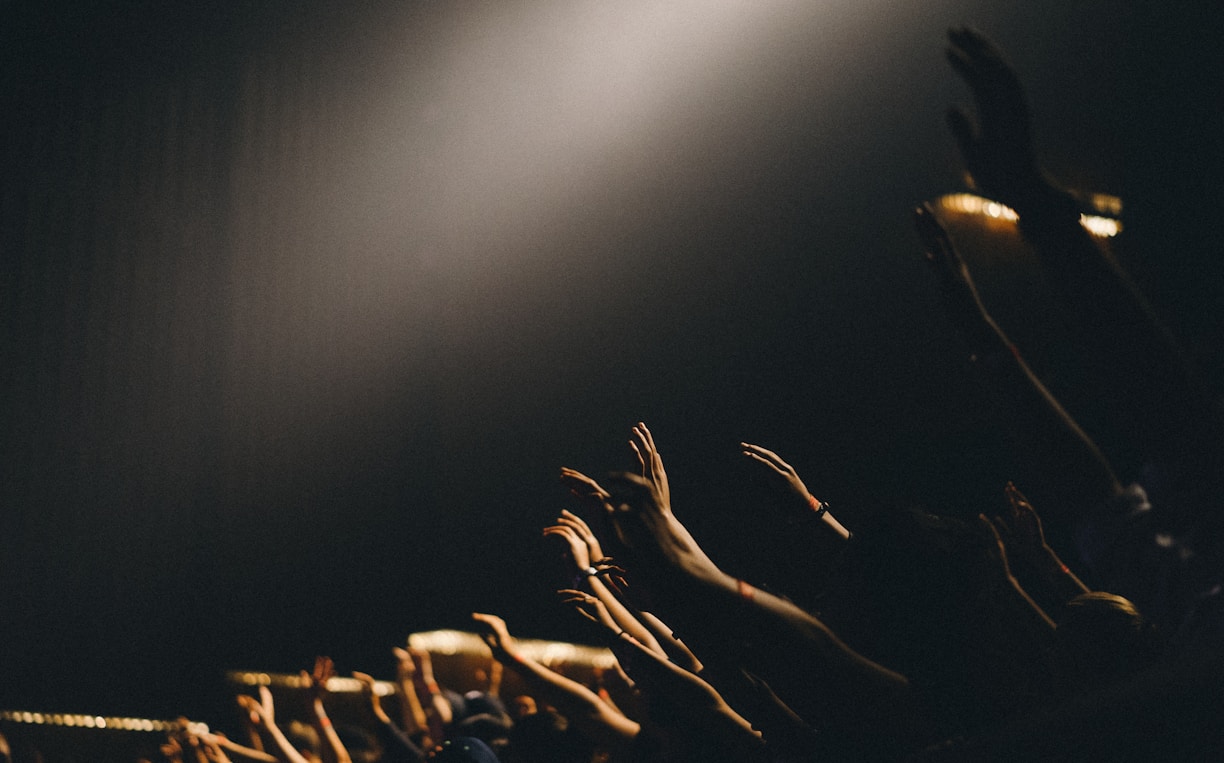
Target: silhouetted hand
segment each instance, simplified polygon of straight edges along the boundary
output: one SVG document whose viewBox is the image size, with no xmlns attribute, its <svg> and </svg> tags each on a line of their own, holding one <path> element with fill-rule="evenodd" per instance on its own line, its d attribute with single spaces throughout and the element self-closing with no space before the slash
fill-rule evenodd
<svg viewBox="0 0 1224 763">
<path fill-rule="evenodd" d="M 507 661 L 516 662 L 520 660 L 516 642 L 509 633 L 504 620 L 496 615 L 477 613 L 473 613 L 471 618 L 484 626 L 483 638 L 492 651 L 495 658 L 503 662 Z"/>
<path fill-rule="evenodd" d="M 949 29 L 946 55 L 952 66 L 972 90 L 977 112 L 976 122 L 965 108 L 955 107 L 949 110 L 947 119 L 969 171 L 978 189 L 987 196 L 1022 211 L 1030 200 L 1037 198 L 1052 187 L 1041 171 L 1032 145 L 1029 110 L 1024 90 L 1016 73 L 993 42 L 976 30 L 963 27 Z"/>
</svg>

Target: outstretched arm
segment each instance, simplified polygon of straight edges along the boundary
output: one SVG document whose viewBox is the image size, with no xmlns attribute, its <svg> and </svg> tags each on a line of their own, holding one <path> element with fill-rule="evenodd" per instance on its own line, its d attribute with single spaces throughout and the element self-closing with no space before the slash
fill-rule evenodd
<svg viewBox="0 0 1224 763">
<path fill-rule="evenodd" d="M 283 759 L 289 763 L 309 763 L 292 744 L 276 724 L 273 698 L 270 690 L 265 686 L 259 686 L 259 701 L 247 695 L 239 695 L 238 700 L 241 706 L 258 719 L 259 723 L 274 741 Z"/>
<path fill-rule="evenodd" d="M 1065 603 L 1077 596 L 1090 590 L 1062 560 L 1052 547 L 1047 543 L 1040 518 L 1033 506 L 1014 484 L 1009 482 L 1004 490 L 1008 503 L 1008 511 L 991 518 L 996 531 L 1005 543 L 1011 557 L 1019 559 L 1036 575 L 1052 594 L 1051 598 L 1059 603 Z"/>
<path fill-rule="evenodd" d="M 543 534 L 560 538 L 566 542 L 570 552 L 570 557 L 576 568 L 578 581 L 589 587 L 591 591 L 605 606 L 621 627 L 650 648 L 662 653 L 662 649 L 651 633 L 615 596 L 602 581 L 594 564 L 603 562 L 601 547 L 590 529 L 580 517 L 568 511 L 563 511 L 557 525 L 546 528 Z"/>
<path fill-rule="evenodd" d="M 395 723 L 382 706 L 380 697 L 375 690 L 375 680 L 371 675 L 360 672 L 353 672 L 353 677 L 361 683 L 363 694 L 366 698 L 377 723 L 373 728 L 384 748 L 384 760 L 388 763 L 420 763 L 425 760 L 424 754 L 400 727 Z"/>
<path fill-rule="evenodd" d="M 416 668 L 413 658 L 407 649 L 395 646 L 392 650 L 397 662 L 397 692 L 399 696 L 403 726 L 407 733 L 420 735 L 423 747 L 427 749 L 432 746 L 431 730 L 426 713 L 420 701 L 415 682 Z"/>
<path fill-rule="evenodd" d="M 530 686 L 537 697 L 556 707 L 577 728 L 596 744 L 614 749 L 626 748 L 640 731 L 640 726 L 612 708 L 587 687 L 555 672 L 522 654 L 501 618 L 490 614 L 473 613 L 472 618 L 483 626 L 484 638 L 495 658 L 516 671 L 522 680 Z"/>
<path fill-rule="evenodd" d="M 843 541 L 850 539 L 850 533 L 832 514 L 827 503 L 822 502 L 813 496 L 794 468 L 774 452 L 760 446 L 746 443 L 740 443 L 743 454 L 750 459 L 766 466 L 769 472 L 774 475 L 792 497 L 794 505 L 804 511 L 811 511 L 820 520 L 819 524 L 829 532 L 831 536 Z"/>
<path fill-rule="evenodd" d="M 744 752 L 759 755 L 763 749 L 759 734 L 753 730 L 751 724 L 731 708 L 711 685 L 696 675 L 667 660 L 664 656 L 646 648 L 618 627 L 596 597 L 576 590 L 564 590 L 557 592 L 584 617 L 599 626 L 604 643 L 614 650 L 637 684 L 647 690 L 655 702 L 664 701 L 669 709 L 669 716 L 673 714 L 684 723 L 670 731 L 715 738 L 724 745 L 729 756 L 741 761 Z"/>
<path fill-rule="evenodd" d="M 915 211 L 915 223 L 925 249 L 925 257 L 941 283 L 946 308 L 951 321 L 960 327 L 970 347 L 971 355 L 992 378 L 991 393 L 1004 414 L 1004 424 L 1019 440 L 1019 455 L 1033 473 L 1033 480 L 1060 489 L 1059 501 L 1062 506 L 1095 506 L 1118 494 L 1121 487 L 1109 464 L 1096 445 L 1040 381 L 983 305 L 968 269 L 930 208 L 924 205 Z"/>
<path fill-rule="evenodd" d="M 1079 349 L 1107 370 L 1097 374 L 1096 385 L 1110 391 L 1109 397 L 1137 415 L 1143 444 L 1159 451 L 1147 454 L 1194 464 L 1219 462 L 1221 426 L 1206 389 L 1132 280 L 1080 224 L 1080 205 L 1072 194 L 1058 187 L 1040 166 L 1031 136 L 1029 112 L 1024 89 L 1016 73 L 996 45 L 976 30 L 960 28 L 948 31 L 947 59 L 973 92 L 977 120 L 963 107 L 949 112 L 949 123 L 970 174 L 983 193 L 1012 207 L 1018 213 L 1020 229 L 1036 253 L 1066 311 L 1080 326 Z"/>
<path fill-rule="evenodd" d="M 432 714 L 437 720 L 438 728 L 434 730 L 437 735 L 442 735 L 444 729 L 453 721 L 453 711 L 450 703 L 442 692 L 434 676 L 431 653 L 427 650 L 413 647 L 409 647 L 408 652 L 417 665 L 418 673 L 428 695 L 429 707 L 426 715 Z"/>
<path fill-rule="evenodd" d="M 611 488 L 616 495 L 607 508 L 631 544 L 635 566 L 640 563 L 648 578 L 652 594 L 665 608 L 665 616 L 687 632 L 715 631 L 717 637 L 702 638 L 704 660 L 707 648 L 720 650 L 714 657 L 719 663 L 744 667 L 767 681 L 785 701 L 808 696 L 815 686 L 821 723 L 849 733 L 861 734 L 873 727 L 875 735 L 892 735 L 899 740 L 912 726 L 908 680 L 851 650 L 821 621 L 790 602 L 757 589 L 719 570 L 666 506 L 650 482 L 630 473 L 616 476 Z M 744 643 L 758 648 L 741 649 Z M 711 613 L 722 615 L 711 621 Z"/>
<path fill-rule="evenodd" d="M 322 758 L 328 763 L 352 763 L 351 757 L 336 732 L 324 706 L 324 698 L 327 694 L 327 682 L 335 675 L 334 664 L 330 657 L 318 656 L 311 673 L 301 672 L 303 682 L 311 695 L 311 706 L 313 717 L 313 724 L 325 743 Z"/>
</svg>

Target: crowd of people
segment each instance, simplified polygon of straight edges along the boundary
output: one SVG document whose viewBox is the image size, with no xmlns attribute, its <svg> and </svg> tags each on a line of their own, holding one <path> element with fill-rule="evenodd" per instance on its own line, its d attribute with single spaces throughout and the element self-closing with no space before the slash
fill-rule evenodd
<svg viewBox="0 0 1224 763">
<path fill-rule="evenodd" d="M 977 191 L 1017 212 L 1020 232 L 1040 262 L 1089 376 L 1092 392 L 1144 456 L 1143 474 L 1132 482 L 1110 465 L 1110 443 L 1097 443 L 1048 389 L 989 311 L 934 208 L 916 209 L 915 224 L 931 269 L 983 385 L 995 398 L 999 427 L 1013 448 L 1014 477 L 994 495 L 966 496 L 980 512 L 942 512 L 914 505 L 874 513 L 856 524 L 820 498 L 782 456 L 758 444 L 741 443 L 742 456 L 775 483 L 785 514 L 760 513 L 757 522 L 797 559 L 783 580 L 743 580 L 710 557 L 679 519 L 655 435 L 642 422 L 632 427 L 630 445 L 640 469 L 597 479 L 564 467 L 560 478 L 577 502 L 542 533 L 564 544 L 574 578 L 555 594 L 589 625 L 590 641 L 611 650 L 617 666 L 592 687 L 528 655 L 494 613 L 471 615 L 494 657 L 479 689 L 462 696 L 437 685 L 428 651 L 397 649 L 396 702 L 387 708 L 372 676 L 360 673 L 370 719 L 363 729 L 333 725 L 326 714 L 332 661 L 321 657 L 308 678 L 312 712 L 306 722 L 280 720 L 268 688 L 238 698 L 248 722 L 242 743 L 185 720 L 161 750 L 170 761 L 643 761 L 987 760 L 1002 759 L 1213 759 L 1224 753 L 1218 721 L 1224 665 L 1217 650 L 1224 628 L 1219 517 L 1212 502 L 1224 473 L 1218 407 L 1115 259 L 1081 226 L 1082 201 L 1043 173 L 1032 142 L 1024 89 L 998 49 L 985 36 L 964 28 L 949 31 L 948 60 L 973 93 L 975 109 L 950 111 L 949 122 Z M 1038 507 L 1072 529 L 1060 549 L 1046 537 Z M 528 692 L 503 699 L 502 668 L 512 671 Z"/>
</svg>

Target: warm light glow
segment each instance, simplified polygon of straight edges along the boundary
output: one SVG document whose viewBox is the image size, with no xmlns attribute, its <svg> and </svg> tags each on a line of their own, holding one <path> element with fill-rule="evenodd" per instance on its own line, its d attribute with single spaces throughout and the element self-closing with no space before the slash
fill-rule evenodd
<svg viewBox="0 0 1224 763">
<path fill-rule="evenodd" d="M 53 726 L 108 730 L 122 730 L 150 732 L 155 731 L 162 732 L 171 730 L 177 727 L 177 722 L 171 721 L 124 717 L 93 716 L 78 714 L 55 714 L 25 711 L 0 711 L 0 721 L 41 726 Z M 195 724 L 207 730 L 204 724 Z"/>
<path fill-rule="evenodd" d="M 1081 214 L 1080 219 L 1081 224 L 1090 232 L 1099 237 L 1112 237 L 1117 235 L 1121 229 L 1121 225 L 1119 221 L 1110 218 Z"/>
<path fill-rule="evenodd" d="M 280 442 L 272 461 L 289 461 L 349 423 L 349 412 L 412 407 L 418 399 L 403 395 L 405 368 L 452 376 L 431 388 L 430 415 L 442 420 L 502 413 L 489 394 L 502 367 L 531 368 L 521 354 L 543 344 L 521 333 L 555 302 L 555 289 L 589 288 L 607 295 L 621 283 L 611 273 L 659 266 L 648 247 L 615 244 L 657 225 L 660 243 L 675 233 L 659 210 L 674 210 L 678 219 L 724 193 L 719 184 L 752 168 L 776 166 L 779 151 L 793 151 L 795 117 L 862 101 L 881 50 L 905 40 L 905 26 L 894 20 L 919 11 L 885 2 L 694 0 L 589 3 L 537 2 L 413 4 L 428 10 L 389 22 L 369 37 L 302 59 L 303 78 L 279 77 L 265 60 L 252 61 L 238 108 L 247 128 L 232 177 L 235 221 L 227 390 L 234 422 L 256 442 Z M 297 436 L 312 425 L 321 436 Z"/>
<path fill-rule="evenodd" d="M 610 668 L 616 660 L 609 651 L 602 648 L 562 642 L 528 639 L 515 639 L 524 656 L 546 665 L 561 663 L 590 665 L 595 667 Z M 410 646 L 434 652 L 449 654 L 463 653 L 481 655 L 489 655 L 489 648 L 478 634 L 447 630 L 429 632 L 412 634 L 408 641 Z M 443 652 L 434 646 L 448 648 L 452 651 Z"/>
<path fill-rule="evenodd" d="M 941 209 L 951 212 L 981 216 L 1011 223 L 1019 221 L 1019 215 L 1008 206 L 968 193 L 946 195 L 939 198 L 938 204 Z M 1114 218 L 1096 215 L 1080 214 L 1080 221 L 1084 228 L 1095 236 L 1105 238 L 1116 236 L 1121 230 L 1121 222 Z M 1103 194 L 1094 194 L 1090 199 L 1094 207 L 1103 212 L 1120 213 L 1122 206 L 1121 199 Z"/>
</svg>

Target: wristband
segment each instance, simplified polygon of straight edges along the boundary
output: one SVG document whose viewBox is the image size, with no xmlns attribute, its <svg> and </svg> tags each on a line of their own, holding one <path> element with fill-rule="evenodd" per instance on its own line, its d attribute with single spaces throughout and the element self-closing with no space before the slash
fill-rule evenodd
<svg viewBox="0 0 1224 763">
<path fill-rule="evenodd" d="M 319 725 L 324 728 L 331 727 L 332 723 L 328 717 L 323 717 L 319 719 Z"/>
<path fill-rule="evenodd" d="M 425 684 L 427 689 L 430 693 L 435 694 L 439 693 L 440 691 L 438 684 L 434 681 L 430 681 Z"/>
<path fill-rule="evenodd" d="M 809 494 L 808 498 L 808 502 L 810 506 L 815 512 L 817 518 L 823 517 L 828 511 L 828 504 L 817 499 Z"/>
<path fill-rule="evenodd" d="M 757 590 L 741 579 L 737 579 L 737 586 L 740 598 L 746 601 L 751 601 L 754 597 Z"/>
</svg>

